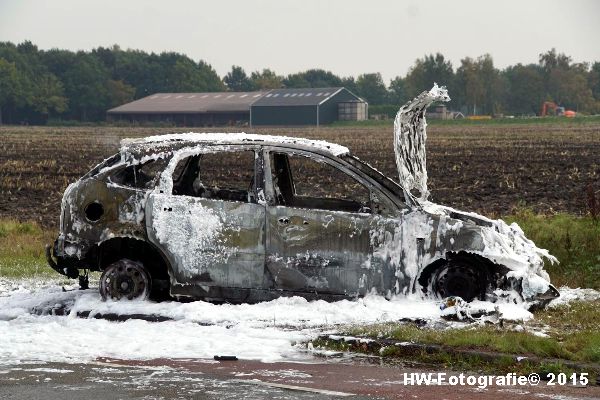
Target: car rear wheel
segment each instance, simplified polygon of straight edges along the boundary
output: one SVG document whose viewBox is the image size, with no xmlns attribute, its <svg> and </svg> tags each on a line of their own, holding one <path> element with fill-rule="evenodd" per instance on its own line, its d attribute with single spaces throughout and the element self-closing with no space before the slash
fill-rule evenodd
<svg viewBox="0 0 600 400">
<path fill-rule="evenodd" d="M 470 301 L 479 298 L 483 298 L 487 284 L 485 267 L 472 265 L 465 263 L 459 263 L 455 261 L 447 261 L 444 265 L 440 266 L 430 277 L 430 289 L 435 297 L 442 298 L 446 298 L 452 296 L 457 296 L 466 301 Z"/>
<path fill-rule="evenodd" d="M 100 286 L 99 290 L 103 300 L 111 299 L 116 300 L 126 299 L 130 300 L 137 299 L 148 299 L 151 289 L 151 278 L 147 271 L 141 263 L 127 259 L 122 259 L 107 266 L 100 278 Z"/>
</svg>

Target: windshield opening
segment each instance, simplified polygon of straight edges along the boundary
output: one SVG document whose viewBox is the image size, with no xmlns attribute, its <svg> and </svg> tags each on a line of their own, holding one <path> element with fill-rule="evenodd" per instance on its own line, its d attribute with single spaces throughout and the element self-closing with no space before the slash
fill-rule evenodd
<svg viewBox="0 0 600 400">
<path fill-rule="evenodd" d="M 97 165 L 95 167 L 82 177 L 82 179 L 95 176 L 103 170 L 112 167 L 117 164 L 121 161 L 121 155 L 122 154 L 118 153 L 114 155 L 104 160 L 104 161 Z"/>
<path fill-rule="evenodd" d="M 405 200 L 405 192 L 403 188 L 397 183 L 374 168 L 367 163 L 352 155 L 345 155 L 340 157 L 355 167 L 383 186 L 385 188 L 400 198 Z"/>
</svg>

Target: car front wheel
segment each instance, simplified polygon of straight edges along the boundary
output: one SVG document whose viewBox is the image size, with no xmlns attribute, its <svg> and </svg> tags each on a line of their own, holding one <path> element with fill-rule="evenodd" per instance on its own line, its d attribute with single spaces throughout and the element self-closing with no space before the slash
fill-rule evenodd
<svg viewBox="0 0 600 400">
<path fill-rule="evenodd" d="M 483 297 L 487 284 L 486 275 L 483 268 L 465 263 L 453 261 L 448 261 L 436 270 L 430 277 L 431 290 L 436 297 L 440 298 L 444 298 L 452 296 L 457 296 L 467 301 Z"/>
<path fill-rule="evenodd" d="M 151 278 L 147 271 L 141 263 L 127 259 L 122 259 L 109 265 L 103 272 L 100 279 L 100 293 L 104 301 L 110 299 L 114 300 L 129 299 L 127 300 L 139 299 L 143 300 L 149 297 L 151 289 Z"/>
</svg>

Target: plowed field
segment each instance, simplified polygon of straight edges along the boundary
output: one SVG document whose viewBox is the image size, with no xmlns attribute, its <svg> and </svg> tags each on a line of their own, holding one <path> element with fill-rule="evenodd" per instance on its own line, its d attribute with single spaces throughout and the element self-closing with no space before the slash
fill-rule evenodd
<svg viewBox="0 0 600 400">
<path fill-rule="evenodd" d="M 600 198 L 600 124 L 512 125 L 431 125 L 428 130 L 428 167 L 432 200 L 458 208 L 496 216 L 509 214 L 516 207 L 526 206 L 543 213 L 557 211 L 583 215 L 589 211 L 586 190 L 588 184 Z M 74 181 L 103 159 L 116 152 L 121 138 L 189 130 L 191 129 L 88 127 L 66 128 L 44 127 L 6 127 L 0 127 L 0 218 L 39 221 L 43 226 L 53 227 L 58 224 L 61 196 L 68 183 Z M 271 128 L 267 129 L 246 129 L 247 132 L 275 134 L 324 139 L 346 145 L 358 156 L 392 177 L 397 177 L 392 146 L 392 127 Z M 225 131 L 213 127 L 211 131 Z"/>
</svg>

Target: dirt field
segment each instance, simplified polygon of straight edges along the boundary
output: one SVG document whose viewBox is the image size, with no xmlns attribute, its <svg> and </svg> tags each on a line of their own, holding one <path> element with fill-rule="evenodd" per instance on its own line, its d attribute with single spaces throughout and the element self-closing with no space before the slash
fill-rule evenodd
<svg viewBox="0 0 600 400">
<path fill-rule="evenodd" d="M 432 200 L 441 203 L 494 216 L 507 215 L 515 206 L 527 206 L 544 213 L 556 211 L 583 214 L 589 211 L 585 188 L 591 184 L 596 194 L 600 198 L 600 124 L 520 125 L 505 125 L 449 126 L 433 125 L 429 127 L 428 162 Z M 0 126 L 0 218 L 35 220 L 46 226 L 56 226 L 58 222 L 61 196 L 68 183 L 74 181 L 101 160 L 116 152 L 120 139 L 191 129 L 86 127 L 73 128 Z M 246 129 L 247 132 L 287 135 L 323 139 L 347 145 L 357 155 L 392 177 L 397 176 L 393 156 L 391 127 L 339 127 L 335 128 L 290 128 Z M 224 131 L 214 127 L 211 131 Z"/>
</svg>

